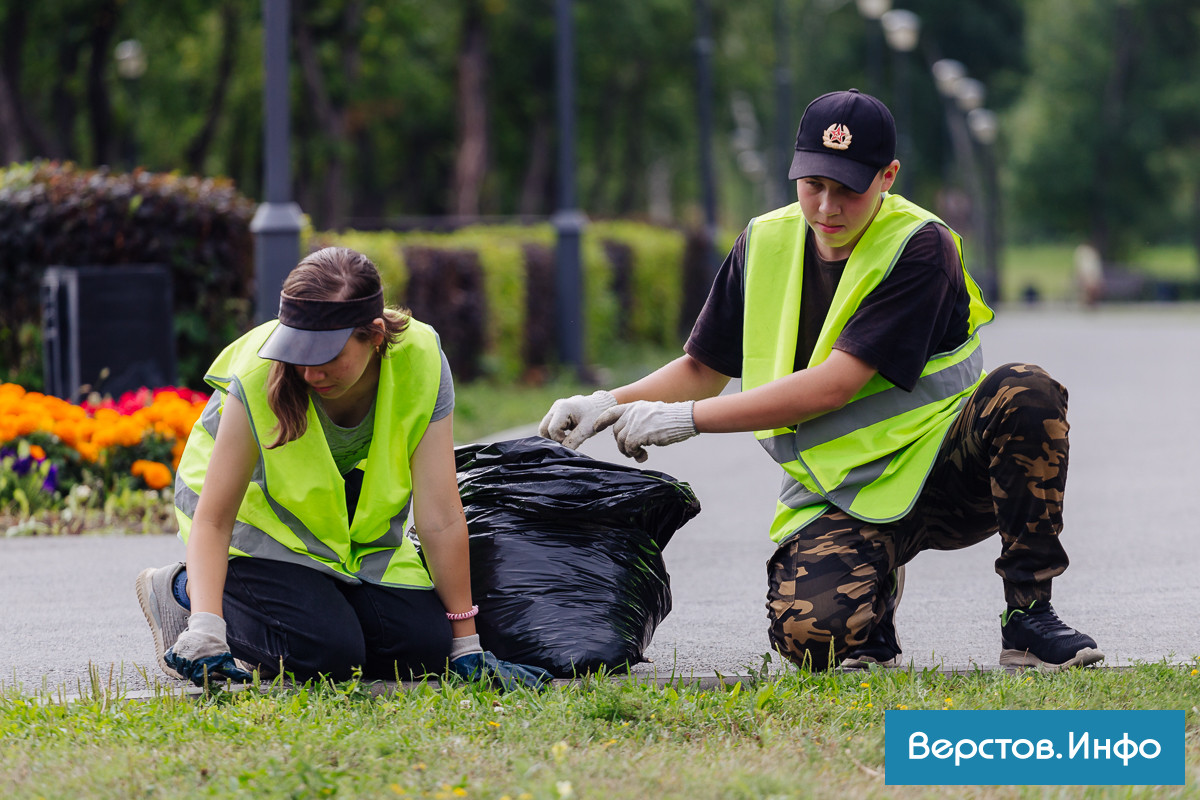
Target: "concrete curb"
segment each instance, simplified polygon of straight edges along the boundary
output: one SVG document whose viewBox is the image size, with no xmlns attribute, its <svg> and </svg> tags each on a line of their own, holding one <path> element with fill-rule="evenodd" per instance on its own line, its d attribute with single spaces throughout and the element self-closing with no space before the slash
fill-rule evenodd
<svg viewBox="0 0 1200 800">
<path fill-rule="evenodd" d="M 743 683 L 755 684 L 765 679 L 760 675 L 725 675 L 713 673 L 701 675 L 676 675 L 663 677 L 640 674 L 612 675 L 601 678 L 593 676 L 571 679 L 554 679 L 549 687 L 560 689 L 602 680 L 615 684 L 635 684 L 665 688 L 671 687 L 710 691 Z M 42 697 L 43 702 L 67 704 L 92 699 L 98 695 L 113 700 L 148 702 L 168 697 L 193 700 L 205 696 L 206 690 L 188 683 L 167 679 L 153 678 L 151 682 L 154 688 L 134 691 L 117 691 L 101 686 L 92 694 L 63 695 Z M 838 674 L 867 676 L 885 673 L 902 672 L 923 675 L 931 674 L 943 677 L 968 677 L 973 675 L 997 673 L 1015 674 L 1032 671 L 1052 676 L 1059 673 L 1042 671 L 1035 668 L 1023 669 L 975 666 L 963 668 L 920 668 L 910 665 L 906 667 L 839 671 Z M 441 681 L 435 677 L 427 681 L 374 681 L 363 684 L 369 694 L 375 698 L 415 689 L 423 685 L 441 688 Z M 263 681 L 256 685 L 243 683 L 227 684 L 223 689 L 233 694 L 256 690 L 264 693 L 276 686 L 275 681 Z M 1079 669 L 1119 673 L 1130 671 L 1140 665 L 1120 665 L 1114 666 L 1095 665 Z M 1192 662 L 1168 662 L 1168 666 L 1182 669 L 1191 666 Z M 284 681 L 280 687 L 286 690 L 296 689 L 299 685 Z M 772 672 L 765 680 L 781 677 L 781 673 Z"/>
</svg>

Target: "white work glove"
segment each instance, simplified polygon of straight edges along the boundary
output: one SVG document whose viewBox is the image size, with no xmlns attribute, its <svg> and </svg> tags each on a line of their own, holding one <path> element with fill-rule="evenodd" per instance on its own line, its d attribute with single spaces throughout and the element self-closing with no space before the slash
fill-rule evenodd
<svg viewBox="0 0 1200 800">
<path fill-rule="evenodd" d="M 697 435 L 693 417 L 694 401 L 671 403 L 655 401 L 637 401 L 612 407 L 599 416 L 595 424 L 596 433 L 611 426 L 619 449 L 624 455 L 633 458 L 640 463 L 647 460 L 646 445 L 665 446 L 682 441 Z"/>
<path fill-rule="evenodd" d="M 617 404 L 615 397 L 608 391 L 599 390 L 590 395 L 576 395 L 555 401 L 541 422 L 539 428 L 540 435 L 558 442 L 571 449 L 577 449 L 585 441 L 599 431 L 593 427 L 599 415 Z"/>
<path fill-rule="evenodd" d="M 483 652 L 478 634 L 468 636 L 452 638 L 449 659 L 453 661 L 463 656 Z"/>
<path fill-rule="evenodd" d="M 226 678 L 237 681 L 251 681 L 253 676 L 235 663 L 226 640 L 226 624 L 223 618 L 212 613 L 196 612 L 189 616 L 187 629 L 182 632 L 174 644 L 163 656 L 166 663 L 184 677 L 199 686 L 204 686 L 208 679 Z"/>
</svg>

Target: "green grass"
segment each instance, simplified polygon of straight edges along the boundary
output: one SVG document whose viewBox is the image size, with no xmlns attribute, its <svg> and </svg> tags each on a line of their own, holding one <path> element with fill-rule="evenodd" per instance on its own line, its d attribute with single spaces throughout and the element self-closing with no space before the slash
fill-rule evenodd
<svg viewBox="0 0 1200 800">
<path fill-rule="evenodd" d="M 951 677 L 935 672 L 884 671 L 845 675 L 791 672 L 711 689 L 592 679 L 544 692 L 501 694 L 479 686 L 431 685 L 376 694 L 356 683 L 277 687 L 189 700 L 166 694 L 148 701 L 123 699 L 95 689 L 92 697 L 65 704 L 6 690 L 0 693 L 0 796 L 7 798 L 252 797 L 392 797 L 560 800 L 567 798 L 836 798 L 935 797 L 940 798 L 1197 797 L 1200 765 L 1200 669 L 1152 663 L 1127 670 L 1079 670 L 1057 675 L 982 673 Z M 884 783 L 884 711 L 902 709 L 1183 709 L 1186 713 L 1186 787 L 887 787 Z"/>
<path fill-rule="evenodd" d="M 1007 246 L 1003 251 L 1001 269 L 1002 295 L 1009 302 L 1018 300 L 1027 286 L 1036 287 L 1042 299 L 1050 301 L 1066 301 L 1076 299 L 1078 295 L 1074 282 L 1073 245 L 1068 244 Z M 1148 277 L 1166 280 L 1199 280 L 1200 276 L 1195 248 L 1181 245 L 1149 248 L 1134 255 L 1125 267 L 1134 268 Z"/>
</svg>

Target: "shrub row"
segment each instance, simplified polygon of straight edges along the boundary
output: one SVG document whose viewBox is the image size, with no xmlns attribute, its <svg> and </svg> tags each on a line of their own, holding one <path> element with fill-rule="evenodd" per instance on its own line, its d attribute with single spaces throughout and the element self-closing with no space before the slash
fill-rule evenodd
<svg viewBox="0 0 1200 800">
<path fill-rule="evenodd" d="M 0 381 L 13 380 L 34 389 L 41 386 L 41 372 L 39 284 L 46 266 L 105 266 L 123 264 L 163 264 L 171 270 L 174 295 L 174 320 L 180 382 L 192 386 L 222 346 L 244 329 L 250 320 L 255 242 L 248 230 L 256 205 L 236 191 L 231 181 L 136 171 L 126 174 L 81 169 L 70 163 L 37 161 L 0 170 Z"/>
<path fill-rule="evenodd" d="M 529 226 L 470 226 L 448 233 L 375 231 L 313 232 L 303 247 L 309 249 L 338 244 L 364 252 L 374 260 L 383 276 L 389 301 L 409 307 L 416 317 L 435 326 L 458 379 L 467 380 L 482 377 L 537 379 L 557 357 L 554 231 L 550 225 Z M 702 304 L 710 278 L 706 248 L 698 235 L 631 221 L 600 221 L 587 224 L 582 238 L 581 253 L 585 306 L 585 361 L 599 362 L 613 340 L 678 347 Z"/>
<path fill-rule="evenodd" d="M 128 174 L 82 170 L 71 164 L 41 161 L 0 170 L 0 378 L 34 389 L 42 388 L 39 285 L 47 265 L 163 264 L 172 269 L 178 384 L 201 389 L 203 372 L 219 350 L 251 324 L 254 240 L 248 228 L 256 207 L 228 182 L 134 171 Z M 530 226 L 470 226 L 447 233 L 382 231 L 303 232 L 302 252 L 328 245 L 348 246 L 368 254 L 381 269 L 389 301 L 410 307 L 416 317 L 435 325 L 458 378 L 537 379 L 556 358 L 554 230 L 548 223 Z M 595 221 L 585 227 L 581 246 L 585 318 L 585 360 L 596 363 L 613 340 L 678 346 L 702 302 L 709 278 L 706 251 L 697 236 L 634 221 Z"/>
</svg>

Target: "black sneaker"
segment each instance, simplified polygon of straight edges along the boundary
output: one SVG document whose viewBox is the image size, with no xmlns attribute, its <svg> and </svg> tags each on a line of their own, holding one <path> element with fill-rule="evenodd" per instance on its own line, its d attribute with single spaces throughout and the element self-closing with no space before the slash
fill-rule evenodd
<svg viewBox="0 0 1200 800">
<path fill-rule="evenodd" d="M 1049 601 L 1040 600 L 1032 603 L 1027 608 L 1010 609 L 1001 614 L 1002 649 L 1000 665 L 1007 668 L 1035 667 L 1048 671 L 1057 671 L 1071 667 L 1091 665 L 1103 659 L 1104 655 L 1091 637 L 1065 625 L 1057 616 Z"/>
<path fill-rule="evenodd" d="M 902 565 L 890 574 L 890 590 L 884 615 L 880 622 L 872 629 L 866 642 L 850 651 L 837 667 L 837 671 L 855 671 L 868 670 L 872 666 L 887 668 L 895 668 L 901 665 L 901 648 L 895 626 L 895 612 L 902 596 L 904 584 L 904 566 Z"/>
</svg>

